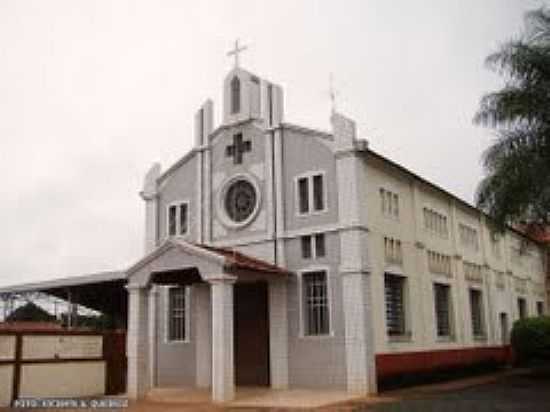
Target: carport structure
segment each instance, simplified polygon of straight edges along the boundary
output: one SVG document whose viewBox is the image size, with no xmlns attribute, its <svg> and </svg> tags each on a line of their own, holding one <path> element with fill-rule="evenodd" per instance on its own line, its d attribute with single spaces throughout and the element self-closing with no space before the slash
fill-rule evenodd
<svg viewBox="0 0 550 412">
<path fill-rule="evenodd" d="M 16 299 L 31 300 L 37 294 L 44 294 L 64 301 L 71 305 L 79 305 L 102 313 L 111 317 L 119 327 L 125 329 L 127 317 L 127 305 L 126 276 L 124 271 L 112 271 L 91 274 L 9 286 L 0 288 L 0 293 L 5 305 Z M 69 326 L 75 326 L 74 310 L 67 313 L 69 320 Z"/>
</svg>

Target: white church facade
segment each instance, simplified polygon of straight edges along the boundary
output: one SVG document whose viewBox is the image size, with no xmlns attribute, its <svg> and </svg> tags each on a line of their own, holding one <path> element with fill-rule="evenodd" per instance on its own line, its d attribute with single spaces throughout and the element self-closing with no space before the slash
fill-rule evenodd
<svg viewBox="0 0 550 412">
<path fill-rule="evenodd" d="M 354 122 L 339 113 L 331 114 L 332 131 L 327 133 L 283 122 L 283 88 L 236 66 L 224 79 L 223 123 L 213 126 L 213 103 L 208 99 L 195 116 L 194 148 L 165 171 L 155 164 L 147 174 L 141 196 L 146 204 L 145 257 L 128 269 L 128 394 L 139 398 L 156 386 L 192 386 L 211 389 L 213 401 L 231 401 L 238 385 L 269 386 L 275 388 L 339 388 L 355 393 L 374 393 L 377 389 L 377 377 L 412 371 L 428 357 L 443 362 L 462 353 L 477 359 L 499 357 L 508 344 L 509 330 L 516 319 L 548 312 L 545 279 L 545 256 L 542 247 L 511 228 L 502 234 L 493 233 L 484 214 L 454 196 L 371 150 L 365 140 L 358 139 Z"/>
</svg>

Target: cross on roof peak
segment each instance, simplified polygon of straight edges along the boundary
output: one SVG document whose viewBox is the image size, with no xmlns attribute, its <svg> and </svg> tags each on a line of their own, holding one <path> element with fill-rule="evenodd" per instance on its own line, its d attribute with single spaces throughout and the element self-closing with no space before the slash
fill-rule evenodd
<svg viewBox="0 0 550 412">
<path fill-rule="evenodd" d="M 228 52 L 227 51 L 227 56 L 234 56 L 235 60 L 235 68 L 239 67 L 239 54 L 248 48 L 247 46 L 240 46 L 239 43 L 239 38 L 235 40 L 234 48 Z"/>
</svg>

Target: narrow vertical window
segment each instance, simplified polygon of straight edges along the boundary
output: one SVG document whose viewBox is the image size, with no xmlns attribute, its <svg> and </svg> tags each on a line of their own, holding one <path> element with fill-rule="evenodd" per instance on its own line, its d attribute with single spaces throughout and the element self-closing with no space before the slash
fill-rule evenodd
<svg viewBox="0 0 550 412">
<path fill-rule="evenodd" d="M 187 234 L 188 224 L 187 220 L 188 216 L 188 204 L 184 203 L 180 205 L 180 215 L 179 230 L 179 234 L 182 235 Z"/>
<path fill-rule="evenodd" d="M 173 205 L 171 206 L 170 206 L 168 210 L 169 210 L 168 222 L 169 234 L 171 236 L 175 236 L 177 232 L 177 206 Z"/>
<path fill-rule="evenodd" d="M 324 257 L 326 254 L 325 239 L 325 235 L 321 233 L 322 234 L 316 234 L 315 237 L 315 254 L 317 258 L 322 257 Z"/>
<path fill-rule="evenodd" d="M 483 312 L 482 299 L 482 295 L 480 290 L 470 289 L 469 293 L 470 301 L 471 314 L 472 330 L 474 337 L 479 337 L 484 335 Z"/>
<path fill-rule="evenodd" d="M 312 254 L 311 253 L 311 236 L 302 236 L 301 238 L 301 242 L 302 258 L 307 259 L 311 258 Z"/>
<path fill-rule="evenodd" d="M 326 255 L 325 240 L 325 234 L 323 233 L 319 233 L 315 235 L 315 257 L 322 257 Z"/>
<path fill-rule="evenodd" d="M 184 341 L 187 339 L 186 320 L 186 288 L 182 287 L 171 287 L 168 291 L 168 341 Z"/>
<path fill-rule="evenodd" d="M 436 318 L 437 337 L 451 337 L 451 322 L 450 311 L 451 307 L 450 298 L 450 288 L 448 285 L 440 284 L 434 284 L 434 298 Z"/>
<path fill-rule="evenodd" d="M 236 75 L 231 81 L 230 85 L 231 103 L 231 114 L 235 114 L 240 112 L 240 94 L 241 90 L 240 81 L 239 79 Z"/>
<path fill-rule="evenodd" d="M 518 301 L 518 311 L 519 319 L 524 319 L 527 317 L 527 313 L 526 300 L 523 298 L 518 298 L 517 303 Z"/>
<path fill-rule="evenodd" d="M 327 277 L 326 272 L 322 271 L 317 271 L 302 274 L 303 289 L 304 329 L 304 334 L 308 336 L 321 335 L 329 334 L 329 307 L 328 294 Z"/>
<path fill-rule="evenodd" d="M 314 175 L 313 178 L 313 194 L 314 210 L 319 211 L 324 209 L 324 196 L 323 179 L 323 175 Z"/>
<path fill-rule="evenodd" d="M 404 290 L 405 280 L 403 277 L 386 273 L 385 276 L 385 290 L 386 312 L 386 320 L 387 332 L 389 336 L 404 335 L 406 331 L 405 326 Z"/>
<path fill-rule="evenodd" d="M 302 215 L 309 212 L 309 183 L 308 178 L 304 177 L 298 179 L 298 185 L 299 207 L 299 211 Z"/>
<path fill-rule="evenodd" d="M 544 302 L 540 301 L 539 300 L 536 304 L 537 308 L 537 315 L 539 316 L 543 316 L 544 314 Z"/>
</svg>

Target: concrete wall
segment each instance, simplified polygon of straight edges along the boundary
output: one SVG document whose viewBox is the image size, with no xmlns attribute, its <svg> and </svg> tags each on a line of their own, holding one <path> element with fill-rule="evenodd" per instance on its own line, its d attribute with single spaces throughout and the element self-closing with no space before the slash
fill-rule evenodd
<svg viewBox="0 0 550 412">
<path fill-rule="evenodd" d="M 12 395 L 12 389 L 14 366 L 9 364 L 4 365 L 0 365 L 0 407 L 7 407 L 10 403 Z M 15 357 L 15 351 L 16 337 L 12 335 L 0 335 L 0 360 L 5 361 L 13 360 Z"/>
<path fill-rule="evenodd" d="M 198 228 L 196 213 L 197 202 L 196 198 L 197 192 L 196 188 L 197 182 L 197 156 L 192 156 L 178 168 L 171 173 L 169 177 L 165 179 L 159 188 L 158 209 L 158 233 L 160 242 L 167 237 L 167 211 L 168 205 L 174 202 L 185 201 L 189 202 L 188 211 L 188 234 L 182 238 L 191 242 L 197 238 Z"/>
<path fill-rule="evenodd" d="M 70 362 L 43 364 L 24 364 L 21 368 L 20 397 L 72 397 L 105 395 L 105 361 L 93 362 Z"/>
<path fill-rule="evenodd" d="M 14 369 L 13 365 L 0 365 L 0 407 L 7 407 L 10 405 L 12 394 L 13 370 Z"/>
<path fill-rule="evenodd" d="M 285 230 L 289 231 L 309 228 L 338 222 L 338 206 L 335 157 L 328 145 L 324 144 L 321 137 L 286 127 L 283 131 L 283 155 L 282 164 L 284 184 L 283 193 L 284 198 Z M 314 171 L 324 172 L 327 207 L 325 212 L 302 216 L 298 215 L 295 180 L 297 176 Z"/>
</svg>

